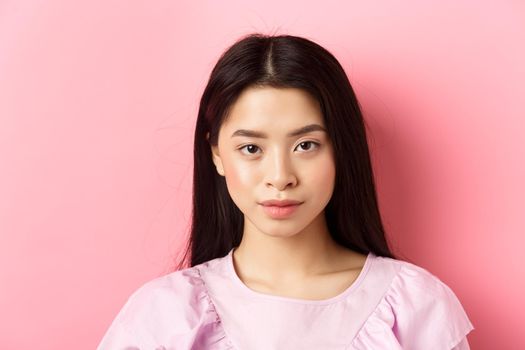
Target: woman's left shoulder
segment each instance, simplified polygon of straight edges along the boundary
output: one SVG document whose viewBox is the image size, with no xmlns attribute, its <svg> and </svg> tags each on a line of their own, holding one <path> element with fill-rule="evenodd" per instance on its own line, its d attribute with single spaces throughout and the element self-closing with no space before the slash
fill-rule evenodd
<svg viewBox="0 0 525 350">
<path fill-rule="evenodd" d="M 386 296 L 391 298 L 392 301 L 397 301 L 403 304 L 417 305 L 429 307 L 437 310 L 441 308 L 448 311 L 450 317 L 456 316 L 463 319 L 466 314 L 459 299 L 451 287 L 435 274 L 424 268 L 411 262 L 393 259 L 389 259 L 399 266 L 397 274 L 393 280 L 389 290 Z"/>
<path fill-rule="evenodd" d="M 398 271 L 395 278 L 392 282 L 392 287 L 400 291 L 405 291 L 409 293 L 422 294 L 429 296 L 441 298 L 446 297 L 456 296 L 452 289 L 437 276 L 428 270 L 420 266 L 410 262 L 396 259 L 386 258 L 381 258 L 391 262 L 390 263 L 398 265 Z M 411 296 L 408 293 L 407 296 Z"/>
<path fill-rule="evenodd" d="M 355 341 L 365 344 L 370 341 L 374 330 L 381 328 L 391 335 L 392 342 L 404 349 L 452 349 L 462 342 L 466 343 L 465 337 L 474 327 L 460 301 L 452 289 L 438 277 L 426 269 L 413 263 L 401 260 L 384 257 L 376 257 L 376 261 L 395 272 L 390 284 L 381 300 L 369 318 Z"/>
</svg>

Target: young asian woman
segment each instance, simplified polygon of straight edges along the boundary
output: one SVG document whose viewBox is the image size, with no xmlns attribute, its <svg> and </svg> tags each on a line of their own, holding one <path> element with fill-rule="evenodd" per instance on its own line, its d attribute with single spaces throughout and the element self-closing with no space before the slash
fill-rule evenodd
<svg viewBox="0 0 525 350">
<path fill-rule="evenodd" d="M 191 232 L 183 258 L 173 272 L 147 282 L 131 295 L 108 329 L 97 349 L 235 349 L 239 350 L 278 349 L 413 349 L 468 350 L 469 346 L 466 335 L 474 328 L 455 293 L 436 276 L 415 264 L 395 257 L 388 245 L 379 210 L 363 115 L 354 91 L 341 65 L 330 52 L 310 39 L 289 35 L 266 35 L 255 33 L 240 38 L 222 54 L 212 71 L 201 98 L 194 136 L 193 204 Z M 189 266 L 183 265 L 189 254 Z"/>
</svg>

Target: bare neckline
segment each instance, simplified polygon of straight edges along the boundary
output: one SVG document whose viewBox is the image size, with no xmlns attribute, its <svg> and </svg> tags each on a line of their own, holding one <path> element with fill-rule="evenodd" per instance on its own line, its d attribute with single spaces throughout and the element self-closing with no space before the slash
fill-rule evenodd
<svg viewBox="0 0 525 350">
<path fill-rule="evenodd" d="M 344 291 L 333 297 L 325 299 L 315 300 L 296 298 L 282 296 L 264 293 L 253 290 L 244 283 L 237 274 L 233 261 L 233 250 L 236 248 L 232 248 L 226 257 L 226 261 L 229 272 L 235 284 L 239 286 L 246 293 L 256 298 L 272 300 L 284 302 L 304 304 L 315 305 L 325 305 L 334 303 L 344 299 L 356 290 L 362 283 L 366 276 L 375 257 L 373 253 L 369 252 L 362 268 L 357 277 Z"/>
</svg>

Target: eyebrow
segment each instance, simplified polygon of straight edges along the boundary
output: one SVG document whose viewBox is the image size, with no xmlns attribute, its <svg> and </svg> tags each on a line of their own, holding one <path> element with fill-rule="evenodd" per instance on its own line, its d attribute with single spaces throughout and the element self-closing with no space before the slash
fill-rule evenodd
<svg viewBox="0 0 525 350">
<path fill-rule="evenodd" d="M 292 137 L 305 134 L 310 132 L 317 131 L 327 132 L 325 128 L 320 125 L 316 124 L 311 124 L 292 131 L 287 134 L 287 137 Z M 258 131 L 242 129 L 238 129 L 230 137 L 241 136 L 251 137 L 258 138 L 267 138 L 267 134 Z"/>
</svg>

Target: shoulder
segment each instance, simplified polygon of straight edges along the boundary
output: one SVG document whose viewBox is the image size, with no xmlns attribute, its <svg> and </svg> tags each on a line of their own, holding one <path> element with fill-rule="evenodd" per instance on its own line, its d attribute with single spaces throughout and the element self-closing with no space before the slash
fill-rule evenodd
<svg viewBox="0 0 525 350">
<path fill-rule="evenodd" d="M 217 318 L 198 269 L 196 266 L 176 271 L 148 281 L 135 290 L 128 298 L 108 329 L 98 349 L 111 349 L 120 346 L 142 346 L 139 348 L 152 348 L 161 344 L 171 343 L 176 339 L 182 343 L 193 337 L 201 328 L 220 329 L 210 324 L 217 322 Z"/>
<path fill-rule="evenodd" d="M 411 262 L 385 257 L 374 255 L 374 263 L 379 266 L 376 270 L 388 270 L 388 274 L 392 277 L 388 288 L 386 292 L 385 296 L 390 296 L 397 295 L 400 299 L 436 299 L 440 300 L 452 298 L 457 299 L 456 295 L 450 287 L 434 274 L 428 270 Z"/>
<path fill-rule="evenodd" d="M 393 264 L 397 264 L 399 267 L 398 272 L 392 283 L 391 289 L 400 292 L 404 292 L 406 297 L 420 297 L 423 295 L 434 298 L 443 299 L 441 298 L 455 297 L 455 295 L 451 288 L 438 277 L 426 269 L 413 263 L 405 261 L 388 258 L 382 258 Z"/>
<path fill-rule="evenodd" d="M 200 298 L 206 292 L 198 268 L 192 267 L 172 272 L 150 280 L 146 282 L 134 291 L 128 298 L 119 315 L 119 321 L 124 324 L 132 326 L 137 322 L 153 321 L 160 318 L 159 316 L 164 314 L 169 315 L 184 313 L 199 312 L 202 305 Z"/>
<path fill-rule="evenodd" d="M 410 262 L 384 257 L 376 257 L 376 262 L 386 270 L 393 271 L 391 281 L 382 298 L 362 329 L 359 341 L 367 341 L 373 336 L 368 332 L 375 327 L 384 327 L 392 337 L 392 341 L 396 342 L 404 349 L 451 349 L 456 345 L 474 328 L 457 296 L 451 288 L 435 275 L 426 269 Z"/>
<path fill-rule="evenodd" d="M 438 277 L 426 269 L 410 262 L 387 258 L 382 258 L 393 264 L 397 264 L 399 268 L 397 273 L 385 295 L 385 299 L 390 302 L 393 308 L 401 319 L 403 315 L 414 322 L 418 322 L 417 317 L 421 317 L 432 318 L 437 321 L 446 319 L 450 321 L 454 320 L 467 321 L 466 314 L 455 292 L 445 283 Z"/>
</svg>

